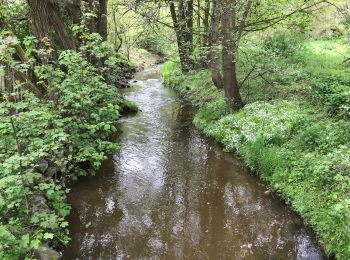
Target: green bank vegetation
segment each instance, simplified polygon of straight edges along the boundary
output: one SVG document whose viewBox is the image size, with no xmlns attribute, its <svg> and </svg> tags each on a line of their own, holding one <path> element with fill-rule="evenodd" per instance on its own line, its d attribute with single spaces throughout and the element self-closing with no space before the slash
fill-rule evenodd
<svg viewBox="0 0 350 260">
<path fill-rule="evenodd" d="M 168 61 L 161 70 L 166 84 L 188 98 L 199 109 L 193 123 L 206 134 L 223 144 L 226 150 L 240 154 L 245 160 L 247 166 L 257 173 L 294 208 L 315 231 L 319 240 L 328 254 L 335 254 L 338 259 L 348 259 L 350 255 L 350 237 L 349 233 L 350 217 L 350 132 L 349 111 L 350 99 L 349 90 L 350 70 L 343 62 L 343 55 L 347 46 L 336 41 L 328 40 L 299 42 L 303 47 L 285 56 L 279 54 L 285 49 L 277 47 L 281 41 L 288 45 L 288 35 L 283 34 L 263 42 L 247 52 L 254 52 L 258 50 L 272 52 L 268 54 L 273 60 L 269 59 L 271 69 L 266 82 L 254 78 L 241 91 L 248 103 L 242 110 L 234 111 L 228 106 L 223 92 L 215 87 L 208 70 L 203 70 L 182 74 L 179 61 Z M 291 41 L 293 45 L 285 48 L 295 48 L 295 42 Z"/>
<path fill-rule="evenodd" d="M 199 108 L 193 123 L 205 133 L 223 144 L 227 151 L 240 154 L 251 169 L 257 173 L 295 209 L 315 231 L 327 254 L 343 259 L 350 259 L 350 99 L 349 6 L 346 0 L 298 0 L 294 1 L 250 0 L 187 0 L 167 1 L 81 0 L 61 1 L 37 0 L 0 0 L 0 259 L 32 259 L 41 248 L 61 248 L 69 242 L 66 217 L 71 209 L 65 201 L 69 182 L 88 174 L 94 174 L 108 153 L 118 151 L 121 147 L 110 140 L 117 134 L 116 123 L 122 112 L 138 110 L 135 105 L 124 100 L 117 87 L 125 87 L 133 66 L 131 60 L 142 66 L 168 59 L 162 70 L 166 85 L 173 88 Z"/>
<path fill-rule="evenodd" d="M 282 25 L 268 27 L 264 33 L 249 32 L 243 36 L 239 35 L 239 31 L 232 33 L 237 49 L 231 49 L 234 67 L 229 70 L 230 65 L 225 64 L 225 48 L 233 48 L 224 44 L 225 39 L 221 38 L 215 43 L 216 55 L 211 54 L 209 66 L 199 67 L 195 60 L 191 70 L 184 70 L 181 58 L 166 63 L 161 70 L 166 85 L 174 89 L 187 98 L 199 109 L 193 123 L 206 134 L 224 145 L 226 150 L 241 155 L 250 169 L 258 174 L 297 211 L 314 230 L 326 253 L 340 259 L 349 259 L 350 255 L 350 127 L 350 89 L 349 44 L 348 39 L 349 19 L 347 6 L 338 1 L 337 10 L 332 9 L 333 3 L 314 13 L 314 17 L 326 19 L 333 12 L 341 12 L 340 19 L 334 19 L 321 29 L 325 25 L 310 17 L 296 20 L 299 28 Z M 234 83 L 224 82 L 225 73 L 229 74 Z M 219 10 L 217 15 L 222 18 Z"/>
<path fill-rule="evenodd" d="M 117 87 L 125 84 L 122 77 L 133 68 L 125 56 L 117 52 L 112 43 L 106 41 L 106 25 L 100 15 L 87 1 L 77 5 L 62 5 L 47 1 L 0 1 L 0 175 L 0 259 L 30 259 L 40 257 L 40 251 L 47 250 L 50 258 L 56 258 L 60 255 L 50 248 L 61 248 L 69 242 L 68 223 L 64 218 L 70 213 L 70 207 L 66 202 L 66 195 L 69 191 L 68 184 L 79 177 L 94 174 L 109 153 L 119 151 L 121 146 L 112 141 L 117 132 L 116 124 L 121 112 L 138 110 L 135 105 L 124 100 Z M 79 14 L 76 18 L 73 13 L 66 11 L 72 8 Z M 101 23 L 100 27 L 94 27 L 95 23 Z"/>
</svg>

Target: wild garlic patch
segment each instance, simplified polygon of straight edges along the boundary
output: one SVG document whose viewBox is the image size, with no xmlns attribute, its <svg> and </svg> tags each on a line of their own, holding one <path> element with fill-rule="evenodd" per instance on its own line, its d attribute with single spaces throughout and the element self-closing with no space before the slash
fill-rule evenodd
<svg viewBox="0 0 350 260">
<path fill-rule="evenodd" d="M 239 150 L 242 143 L 249 142 L 255 142 L 258 138 L 262 138 L 267 142 L 272 142 L 278 140 L 282 140 L 288 137 L 296 126 L 301 123 L 306 114 L 305 112 L 301 110 L 297 103 L 292 101 L 277 101 L 273 103 L 256 102 L 248 105 L 239 112 L 224 117 L 214 124 L 208 131 L 208 133 L 223 141 L 229 150 Z"/>
</svg>

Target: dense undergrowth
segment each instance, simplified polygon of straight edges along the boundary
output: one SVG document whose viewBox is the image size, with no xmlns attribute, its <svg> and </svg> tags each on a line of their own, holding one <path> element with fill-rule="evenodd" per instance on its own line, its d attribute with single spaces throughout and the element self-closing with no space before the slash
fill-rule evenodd
<svg viewBox="0 0 350 260">
<path fill-rule="evenodd" d="M 9 97 L 3 96 L 0 105 L 0 244 L 0 259 L 32 258 L 36 249 L 44 244 L 57 248 L 69 242 L 68 224 L 65 218 L 70 213 L 70 206 L 66 203 L 67 183 L 79 177 L 95 173 L 108 153 L 120 150 L 120 145 L 113 142 L 111 138 L 117 131 L 116 124 L 122 110 L 136 110 L 135 105 L 125 101 L 114 84 L 106 83 L 115 81 L 112 77 L 107 80 L 102 76 L 107 72 L 115 78 L 120 74 L 120 68 L 127 66 L 122 57 L 118 57 L 109 43 L 103 41 L 98 34 L 85 34 L 86 44 L 76 51 L 70 50 L 61 52 L 56 66 L 46 65 L 36 65 L 35 70 L 40 81 L 47 86 L 47 97 L 40 99 L 28 92 L 21 92 L 20 96 Z M 2 48 L 1 56 L 14 66 L 22 66 L 12 60 L 12 48 Z M 104 60 L 103 68 L 95 66 L 88 59 L 93 55 Z"/>
<path fill-rule="evenodd" d="M 230 112 L 227 108 L 223 92 L 215 88 L 211 82 L 210 73 L 205 70 L 182 75 L 180 71 L 178 62 L 172 61 L 166 63 L 162 69 L 162 74 L 166 85 L 173 88 L 192 101 L 195 106 L 199 108 L 194 120 L 195 125 L 207 134 L 223 144 L 228 151 L 236 152 L 244 157 L 247 165 L 254 171 L 259 173 L 263 179 L 289 203 L 315 231 L 327 254 L 335 254 L 338 259 L 350 259 L 350 136 L 349 107 L 350 96 L 349 91 L 350 76 L 349 69 L 344 66 L 341 55 L 327 48 L 328 44 L 338 45 L 337 43 L 319 42 L 310 42 L 302 52 L 295 51 L 292 56 L 293 60 L 285 58 L 279 54 L 275 55 L 276 60 L 269 68 L 279 67 L 279 70 L 271 70 L 270 86 L 261 86 L 266 83 L 256 80 L 242 90 L 249 104 L 239 112 Z M 318 103 L 325 105 L 325 109 L 318 107 Z M 298 75 L 301 77 L 290 77 L 290 75 Z"/>
</svg>

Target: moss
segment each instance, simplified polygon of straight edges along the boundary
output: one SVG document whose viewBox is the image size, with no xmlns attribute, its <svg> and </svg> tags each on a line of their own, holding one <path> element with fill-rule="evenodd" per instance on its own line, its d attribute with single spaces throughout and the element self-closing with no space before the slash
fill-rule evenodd
<svg viewBox="0 0 350 260">
<path fill-rule="evenodd" d="M 124 99 L 122 100 L 121 100 L 119 105 L 120 107 L 120 113 L 123 115 L 135 113 L 137 113 L 139 110 L 137 106 L 134 102 Z"/>
</svg>

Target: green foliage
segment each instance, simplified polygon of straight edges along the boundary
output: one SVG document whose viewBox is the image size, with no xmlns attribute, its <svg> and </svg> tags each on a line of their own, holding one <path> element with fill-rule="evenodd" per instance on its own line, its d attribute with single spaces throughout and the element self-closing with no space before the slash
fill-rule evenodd
<svg viewBox="0 0 350 260">
<path fill-rule="evenodd" d="M 246 165 L 252 170 L 256 172 L 260 172 L 264 174 L 262 176 L 266 181 L 270 177 L 277 171 L 285 169 L 287 163 L 281 156 L 278 152 L 279 151 L 278 147 L 272 145 L 268 145 L 266 141 L 261 137 L 254 142 L 250 142 L 245 144 L 242 149 L 241 153 L 245 157 L 246 161 Z"/>
<path fill-rule="evenodd" d="M 298 52 L 303 51 L 304 47 L 304 42 L 303 37 L 301 34 L 283 31 L 277 31 L 269 38 L 263 42 L 263 47 L 267 50 L 276 54 L 279 55 L 286 57 L 292 57 Z"/>
<path fill-rule="evenodd" d="M 316 117 L 316 121 L 312 121 L 305 125 L 299 133 L 295 137 L 293 141 L 294 146 L 298 147 L 302 150 L 309 152 L 316 151 L 323 154 L 326 153 L 331 152 L 334 148 L 347 143 L 350 137 L 349 127 L 349 123 L 345 121 L 334 121 L 317 118 Z M 335 131 L 332 129 L 338 129 Z"/>
<path fill-rule="evenodd" d="M 142 33 L 139 38 L 138 38 L 136 43 L 137 47 L 144 49 L 154 54 L 164 57 L 170 56 L 173 48 L 172 44 L 168 38 L 169 36 L 159 30 L 155 31 L 154 30 L 150 30 Z"/>
<path fill-rule="evenodd" d="M 185 76 L 181 74 L 180 65 L 179 61 L 169 61 L 164 64 L 161 69 L 162 74 L 166 85 L 175 89 L 189 96 L 196 106 L 201 106 L 208 103 L 212 101 L 217 101 L 219 98 L 221 103 L 225 100 L 223 93 L 217 91 L 217 89 L 213 86 L 212 81 L 210 75 L 207 70 L 202 70 L 194 73 L 190 73 Z M 203 88 L 205 88 L 207 92 L 203 93 Z"/>
<path fill-rule="evenodd" d="M 343 62 L 346 51 L 343 44 L 339 42 L 323 41 L 319 41 L 317 42 L 309 42 L 307 46 L 307 52 L 302 53 L 304 61 L 304 69 L 309 75 L 310 80 L 309 84 L 311 85 L 310 97 L 313 102 L 320 105 L 328 112 L 332 115 L 338 116 L 348 120 L 350 117 L 350 70 Z"/>
<path fill-rule="evenodd" d="M 3 101 L 0 105 L 0 259 L 16 259 L 30 254 L 44 242 L 55 247 L 67 243 L 69 239 L 65 217 L 70 213 L 70 207 L 66 204 L 65 199 L 67 191 L 66 183 L 77 178 L 82 175 L 93 174 L 99 168 L 107 153 L 114 152 L 120 150 L 120 145 L 110 141 L 111 136 L 117 131 L 116 124 L 119 117 L 120 106 L 136 110 L 135 105 L 125 101 L 118 92 L 115 86 L 107 84 L 103 76 L 109 65 L 118 66 L 118 60 L 101 68 L 91 64 L 88 58 L 95 57 L 108 61 L 114 56 L 111 45 L 101 42 L 100 36 L 92 35 L 84 35 L 86 42 L 78 51 L 65 51 L 61 52 L 58 59 L 57 66 L 39 65 L 34 68 L 39 81 L 47 87 L 47 97 L 39 101 L 30 93 L 24 93 L 23 98 L 16 102 Z M 32 52 L 32 48 L 28 47 L 26 51 Z M 29 41 L 26 46 L 31 46 Z"/>
<path fill-rule="evenodd" d="M 44 105 L 30 95 L 26 100 L 15 104 L 3 102 L 0 107 L 0 152 L 1 156 L 0 163 L 0 179 L 1 197 L 0 201 L 1 215 L 0 215 L 2 234 L 6 239 L 0 241 L 0 246 L 3 258 L 17 259 L 18 255 L 26 253 L 30 249 L 35 249 L 41 241 L 48 240 L 43 238 L 46 232 L 55 233 L 55 238 L 64 241 L 68 241 L 67 233 L 59 227 L 66 224 L 64 218 L 69 212 L 69 208 L 64 201 L 65 190 L 61 185 L 37 170 L 38 162 L 44 158 L 50 159 L 55 168 L 64 167 L 66 162 L 64 145 L 69 136 L 62 127 L 54 128 L 55 124 L 63 124 L 62 119 L 57 118 L 52 112 L 49 104 Z M 44 194 L 46 203 L 37 205 L 36 198 Z M 24 244 L 20 237 L 26 237 L 30 242 Z"/>
<path fill-rule="evenodd" d="M 161 71 L 163 78 L 168 86 L 173 87 L 181 87 L 181 84 L 175 84 L 177 83 L 173 81 L 176 80 L 181 80 L 181 75 L 180 62 L 178 61 L 168 61 L 162 66 Z"/>
<path fill-rule="evenodd" d="M 0 4 L 0 30 L 11 31 L 18 37 L 20 41 L 23 41 L 26 36 L 30 35 L 31 29 L 30 21 L 27 19 L 22 19 L 29 11 L 27 6 L 24 0 L 17 0 L 15 1 L 7 1 Z"/>
<path fill-rule="evenodd" d="M 240 151 L 241 146 L 247 143 L 255 143 L 259 138 L 270 144 L 277 144 L 281 143 L 289 137 L 297 126 L 301 124 L 306 114 L 306 112 L 300 109 L 300 104 L 294 102 L 282 101 L 271 103 L 266 103 L 258 102 L 248 105 L 243 109 L 237 113 L 222 117 L 219 121 L 212 121 L 212 125 L 207 125 L 203 130 L 208 134 L 215 137 L 219 141 L 224 144 L 228 150 L 233 150 Z M 198 119 L 196 116 L 194 123 L 198 123 Z"/>
<path fill-rule="evenodd" d="M 326 111 L 333 115 L 338 115 L 344 118 L 350 119 L 350 85 L 344 85 L 337 83 L 330 84 L 326 82 L 319 81 L 314 83 L 313 88 L 312 96 L 315 102 L 321 102 Z"/>
<path fill-rule="evenodd" d="M 255 67 L 250 77 L 241 88 L 242 95 L 247 102 L 278 99 L 289 99 L 297 97 L 314 104 L 331 115 L 346 119 L 350 119 L 350 87 L 350 69 L 343 62 L 347 52 L 346 46 L 342 42 L 326 41 L 305 41 L 301 43 L 303 47 L 288 51 L 288 43 L 294 41 L 285 39 L 281 37 L 283 40 L 275 42 L 271 45 L 272 39 L 265 41 L 262 45 L 251 43 L 255 42 L 254 38 L 248 39 L 246 45 L 238 59 L 238 76 L 242 81 L 251 70 L 254 65 Z M 258 76 L 264 74 L 264 78 Z"/>
</svg>

